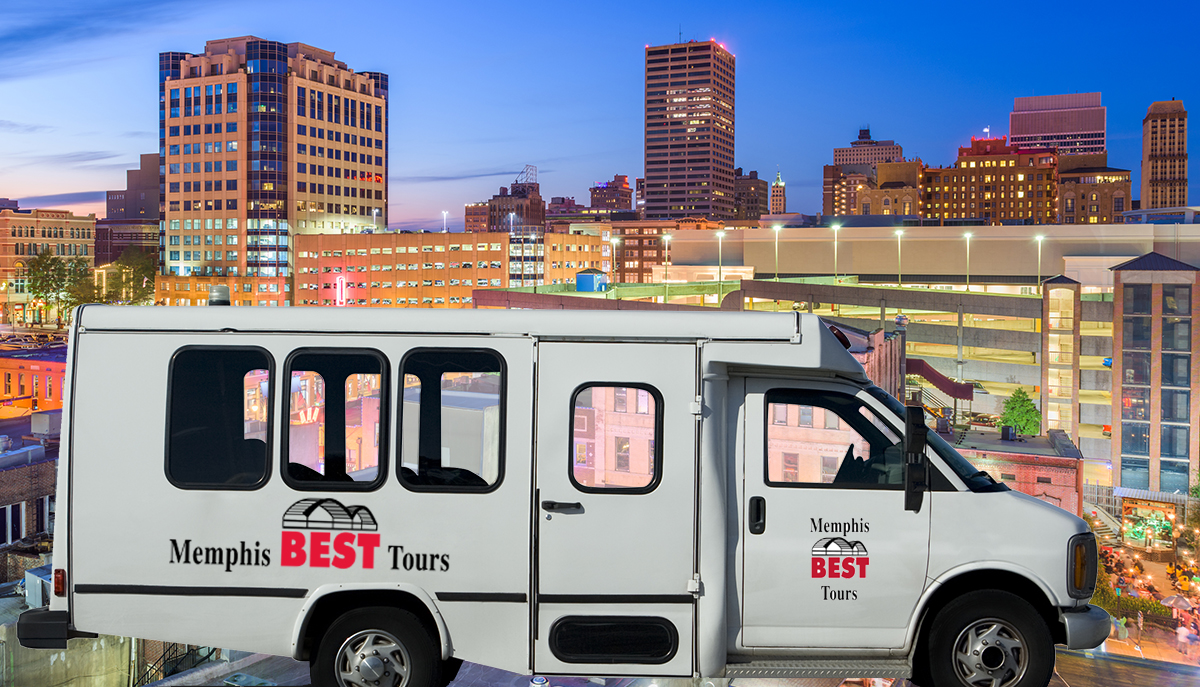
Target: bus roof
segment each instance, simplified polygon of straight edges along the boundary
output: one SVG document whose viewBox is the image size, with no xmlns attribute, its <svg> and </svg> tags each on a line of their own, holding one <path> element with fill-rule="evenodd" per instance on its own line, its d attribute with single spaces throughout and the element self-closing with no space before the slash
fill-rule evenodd
<svg viewBox="0 0 1200 687">
<path fill-rule="evenodd" d="M 851 356 L 815 315 L 792 312 L 777 313 L 747 312 L 522 310 L 484 309 L 354 308 L 294 308 L 227 306 L 162 307 L 87 305 L 79 310 L 75 324 L 81 331 L 207 332 L 282 333 L 411 334 L 501 336 L 530 336 L 542 339 L 564 339 L 599 342 L 620 341 L 706 340 L 716 342 L 769 342 L 799 344 L 801 349 L 787 355 L 788 367 L 820 368 L 865 382 L 862 366 Z M 754 365 L 754 353 L 746 359 L 729 361 Z"/>
</svg>

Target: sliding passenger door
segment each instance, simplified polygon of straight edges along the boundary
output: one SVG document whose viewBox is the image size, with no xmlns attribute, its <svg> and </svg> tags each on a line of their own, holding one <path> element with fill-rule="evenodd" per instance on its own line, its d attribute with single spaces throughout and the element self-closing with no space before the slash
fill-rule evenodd
<svg viewBox="0 0 1200 687">
<path fill-rule="evenodd" d="M 697 394 L 696 347 L 682 344 L 597 344 L 545 342 L 539 344 L 537 383 L 536 481 L 537 507 L 535 670 L 540 673 L 651 675 L 688 675 L 692 674 L 694 606 L 689 584 L 694 572 L 696 440 L 698 416 L 691 411 Z"/>
</svg>

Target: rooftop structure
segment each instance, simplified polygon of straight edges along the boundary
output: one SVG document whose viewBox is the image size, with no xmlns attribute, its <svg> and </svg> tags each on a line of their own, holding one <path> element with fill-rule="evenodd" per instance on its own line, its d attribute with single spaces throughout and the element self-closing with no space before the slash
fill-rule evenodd
<svg viewBox="0 0 1200 687">
<path fill-rule="evenodd" d="M 1083 154 L 1104 153 L 1106 149 L 1106 108 L 1101 105 L 1101 92 L 1023 97 L 1015 98 L 1013 111 L 1010 115 L 1010 143 L 1023 148 L 1045 147 L 1055 150 L 1060 154 Z"/>
</svg>

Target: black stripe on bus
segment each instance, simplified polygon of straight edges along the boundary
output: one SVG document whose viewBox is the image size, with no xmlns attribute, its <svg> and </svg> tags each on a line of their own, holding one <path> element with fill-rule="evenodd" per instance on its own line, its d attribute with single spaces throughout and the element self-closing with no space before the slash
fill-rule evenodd
<svg viewBox="0 0 1200 687">
<path fill-rule="evenodd" d="M 526 593 L 488 593 L 466 592 L 437 592 L 436 597 L 439 601 L 456 602 L 494 602 L 525 603 L 527 599 Z"/>
<path fill-rule="evenodd" d="M 309 590 L 294 588 L 224 587 L 137 585 L 99 584 L 75 584 L 74 591 L 79 594 L 116 594 L 139 595 L 194 596 L 219 597 L 221 596 L 238 597 L 305 598 Z"/>
<path fill-rule="evenodd" d="M 573 603 L 586 604 L 690 604 L 695 600 L 692 594 L 538 594 L 538 603 L 556 603 L 569 604 Z"/>
</svg>

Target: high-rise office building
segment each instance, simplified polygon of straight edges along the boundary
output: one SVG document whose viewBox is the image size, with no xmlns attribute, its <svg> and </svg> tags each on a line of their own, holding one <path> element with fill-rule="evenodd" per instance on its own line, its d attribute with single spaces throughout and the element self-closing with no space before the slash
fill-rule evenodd
<svg viewBox="0 0 1200 687">
<path fill-rule="evenodd" d="M 781 173 L 777 171 L 777 177 L 775 181 L 771 183 L 770 194 L 770 214 L 782 214 L 787 212 L 786 191 L 785 183 L 781 178 Z"/>
<path fill-rule="evenodd" d="M 1188 176 L 1187 133 L 1187 113 L 1182 101 L 1173 100 L 1152 103 L 1143 122 L 1143 149 L 1141 173 L 1141 209 L 1182 207 L 1187 205 Z"/>
<path fill-rule="evenodd" d="M 650 47 L 645 48 L 645 218 L 650 219 L 681 217 L 732 218 L 734 214 L 735 57 L 721 45 L 711 40 Z"/>
<path fill-rule="evenodd" d="M 1106 152 L 1106 108 L 1101 105 L 1101 92 L 1058 95 L 1035 96 L 1014 98 L 1014 109 L 1010 114 L 1010 129 L 1009 144 L 1023 148 L 1051 148 L 1063 155 L 1097 154 Z"/>
<path fill-rule="evenodd" d="M 834 148 L 834 165 L 863 164 L 897 161 L 903 160 L 903 153 L 902 146 L 895 144 L 894 140 L 875 141 L 871 137 L 870 127 L 859 129 L 858 139 L 851 142 L 850 147 Z"/>
<path fill-rule="evenodd" d="M 207 42 L 203 53 L 160 52 L 160 189 L 162 196 L 160 291 L 190 288 L 189 277 L 226 276 L 242 278 L 248 287 L 261 280 L 269 305 L 291 305 L 294 235 L 304 233 L 355 233 L 381 230 L 387 227 L 388 76 L 378 72 L 357 72 L 334 57 L 334 53 L 301 43 L 282 43 L 246 36 Z"/>
</svg>

